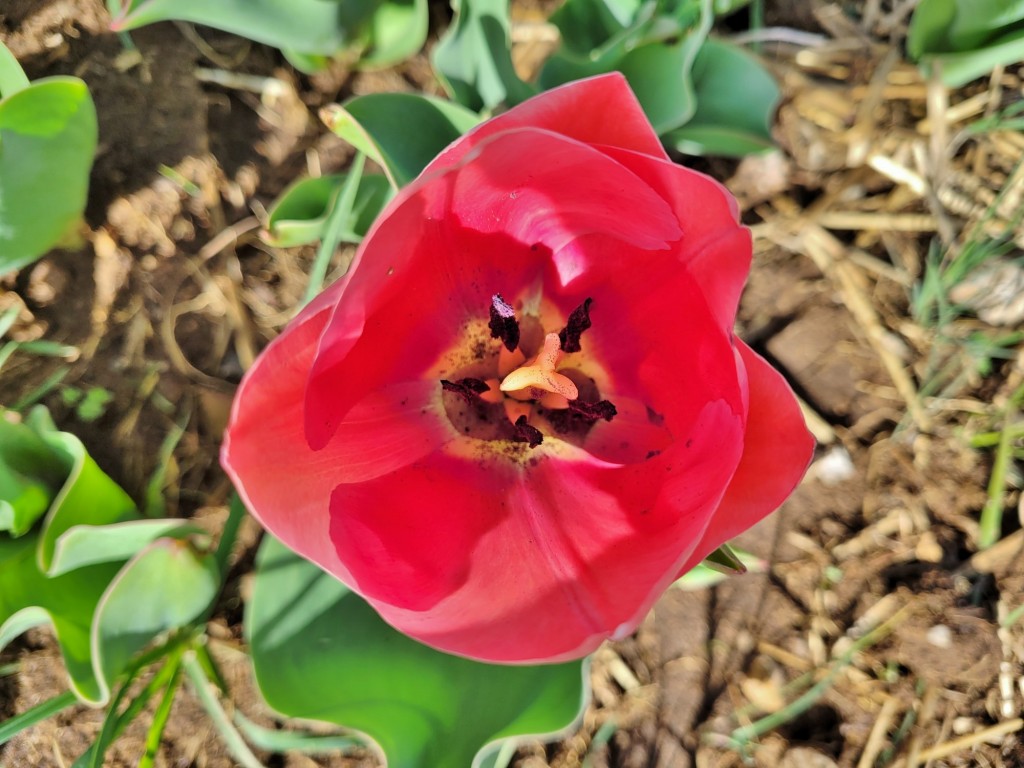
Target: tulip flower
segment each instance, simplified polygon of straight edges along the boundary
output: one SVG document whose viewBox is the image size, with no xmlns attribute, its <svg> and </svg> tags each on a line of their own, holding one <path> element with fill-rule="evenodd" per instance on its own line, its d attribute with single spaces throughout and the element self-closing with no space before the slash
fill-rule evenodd
<svg viewBox="0 0 1024 768">
<path fill-rule="evenodd" d="M 738 302 L 751 260 L 751 240 L 732 198 L 716 181 L 670 162 L 625 80 L 615 73 L 576 82 L 542 94 L 482 124 L 452 144 L 391 202 L 367 235 L 347 275 L 311 302 L 265 350 L 239 386 L 221 460 L 249 509 L 272 534 L 355 590 L 398 630 L 443 651 L 496 663 L 532 663 L 579 659 L 606 639 L 629 635 L 667 586 L 721 545 L 781 505 L 806 470 L 814 445 L 785 379 L 732 333 Z"/>
</svg>

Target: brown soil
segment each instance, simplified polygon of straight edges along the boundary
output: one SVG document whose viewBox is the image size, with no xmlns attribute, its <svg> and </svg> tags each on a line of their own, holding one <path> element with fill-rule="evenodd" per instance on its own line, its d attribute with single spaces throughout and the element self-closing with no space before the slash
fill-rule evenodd
<svg viewBox="0 0 1024 768">
<path fill-rule="evenodd" d="M 516 765 L 706 768 L 743 765 L 736 729 L 774 713 L 787 713 L 745 745 L 752 765 L 790 767 L 1024 765 L 1024 743 L 1019 739 L 1024 632 L 1020 623 L 999 632 L 999 618 L 1020 605 L 1024 576 L 1016 490 L 1011 486 L 1001 545 L 978 554 L 978 516 L 986 497 L 992 453 L 970 448 L 965 436 L 1009 424 L 1009 400 L 1024 373 L 1013 357 L 982 378 L 965 359 L 963 338 L 994 329 L 966 317 L 939 332 L 912 319 L 910 286 L 921 277 L 929 241 L 947 226 L 955 237 L 979 217 L 971 190 L 1001 188 L 1022 148 L 1019 136 L 992 135 L 937 155 L 925 126 L 927 84 L 882 41 L 900 29 L 884 14 L 866 27 L 829 4 L 769 3 L 769 21 L 823 34 L 821 46 L 803 51 L 775 43 L 765 50 L 787 93 L 777 121 L 778 155 L 709 166 L 729 179 L 756 234 L 756 262 L 741 310 L 740 333 L 787 374 L 805 402 L 820 444 L 819 460 L 790 502 L 736 543 L 771 563 L 766 572 L 731 579 L 710 590 L 668 592 L 632 639 L 600 649 L 593 665 L 594 701 L 577 733 L 559 744 L 522 748 Z M 208 30 L 162 24 L 132 34 L 139 54 L 128 54 L 108 32 L 102 0 L 9 0 L 0 13 L 0 36 L 34 76 L 71 72 L 87 80 L 98 107 L 101 139 L 87 214 L 87 245 L 78 253 L 55 253 L 1 284 L 0 307 L 22 306 L 16 338 L 44 337 L 80 348 L 61 386 L 104 387 L 115 396 L 102 418 L 84 423 L 55 391 L 44 398 L 62 427 L 80 436 L 99 464 L 139 500 L 157 464 L 160 446 L 176 423 L 187 427 L 169 462 L 165 491 L 169 512 L 218 523 L 230 488 L 215 459 L 234 384 L 259 349 L 278 332 L 304 289 L 311 251 L 270 251 L 255 238 L 259 214 L 311 162 L 324 174 L 344 166 L 349 150 L 314 119 L 319 107 L 353 93 L 412 88 L 437 92 L 424 59 L 384 73 L 358 74 L 339 68 L 313 78 L 297 76 L 274 51 Z M 68 766 L 98 733 L 103 713 L 81 708 L 38 725 L 0 749 L 0 766 Z M 36 630 L 5 651 L 0 661 L 18 661 L 20 674 L 0 678 L 0 719 L 66 689 L 63 670 L 49 633 Z M 231 766 L 232 762 L 195 698 L 186 691 L 176 702 L 158 765 Z M 211 627 L 215 651 L 229 673 L 236 705 L 259 721 L 271 722 L 249 680 L 239 638 L 239 585 L 235 583 Z M 10 360 L 0 380 L 0 402 L 13 403 L 65 363 L 22 355 Z M 197 80 L 196 67 L 279 79 L 286 87 L 274 98 Z M 273 766 L 374 766 L 371 754 L 267 757 Z M 115 744 L 108 765 L 133 765 L 142 752 L 145 716 Z M 931 181 L 936 195 L 921 195 L 889 176 L 876 157 L 885 157 Z M 1020 71 L 1002 74 L 1002 92 L 1021 97 Z M 256 530 L 247 529 L 241 563 L 249 563 Z M 818 681 L 820 695 L 785 710 Z M 610 722 L 615 728 L 606 744 L 593 739 Z M 951 104 L 985 90 L 949 93 Z M 933 166 L 914 166 L 914 145 Z M 874 630 L 867 643 L 851 655 L 850 645 Z"/>
</svg>

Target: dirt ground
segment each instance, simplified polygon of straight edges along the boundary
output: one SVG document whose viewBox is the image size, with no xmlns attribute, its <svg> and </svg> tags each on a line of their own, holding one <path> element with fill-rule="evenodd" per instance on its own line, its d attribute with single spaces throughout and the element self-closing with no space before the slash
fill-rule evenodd
<svg viewBox="0 0 1024 768">
<path fill-rule="evenodd" d="M 741 307 L 739 333 L 786 374 L 803 400 L 820 449 L 808 477 L 783 508 L 736 543 L 768 562 L 767 568 L 702 591 L 670 590 L 631 639 L 601 648 L 593 664 L 594 700 L 577 732 L 558 744 L 523 746 L 515 764 L 524 768 L 592 766 L 683 768 L 772 767 L 1023 766 L 1024 626 L 1003 620 L 1024 601 L 1019 467 L 1011 460 L 1000 543 L 980 551 L 977 524 L 988 495 L 995 449 L 971 447 L 970 438 L 1014 423 L 1024 367 L 1013 343 L 987 367 L 979 364 L 978 346 L 1020 328 L 1024 313 L 1003 290 L 1019 273 L 977 276 L 957 287 L 974 312 L 930 324 L 912 312 L 932 241 L 956 251 L 972 237 L 995 236 L 1012 226 L 1013 189 L 1024 140 L 1018 132 L 963 136 L 965 125 L 1023 98 L 1021 67 L 997 71 L 989 82 L 945 92 L 899 57 L 904 3 L 868 3 L 870 18 L 843 12 L 837 3 L 767 3 L 768 25 L 781 28 L 762 49 L 786 94 L 774 128 L 781 152 L 743 161 L 686 161 L 723 179 L 739 197 L 756 241 L 753 273 Z M 7 0 L 0 8 L 0 36 L 32 77 L 68 72 L 86 80 L 98 107 L 100 138 L 81 253 L 56 253 L 0 283 L 0 308 L 22 307 L 14 338 L 46 337 L 81 350 L 70 362 L 16 355 L 0 377 L 0 402 L 11 404 L 44 382 L 60 364 L 71 370 L 44 399 L 61 427 L 80 436 L 98 463 L 137 499 L 142 499 L 167 435 L 178 423 L 186 427 L 169 460 L 165 490 L 169 512 L 218 524 L 230 489 L 215 459 L 233 388 L 257 351 L 280 330 L 304 290 L 311 249 L 271 250 L 256 237 L 265 208 L 294 177 L 343 168 L 350 151 L 317 121 L 318 108 L 354 94 L 386 90 L 439 91 L 423 58 L 386 72 L 358 73 L 338 67 L 315 77 L 298 76 L 275 51 L 206 29 L 164 23 L 132 34 L 137 53 L 108 33 L 102 0 Z M 38 725 L 0 749 L 0 766 L 69 766 L 98 733 L 103 713 L 82 707 Z M 49 633 L 36 630 L 2 653 L 0 665 L 16 661 L 19 673 L 0 677 L 0 722 L 67 687 Z M 240 639 L 241 599 L 258 531 L 249 526 L 229 590 L 211 625 L 214 653 L 228 671 L 235 704 L 261 722 L 271 723 L 249 681 Z M 233 764 L 202 708 L 187 691 L 177 700 L 157 765 L 219 768 Z M 516 62 L 527 68 L 547 43 L 536 9 L 516 6 Z M 98 420 L 83 421 L 60 395 L 68 387 L 103 387 L 114 396 Z M 268 766 L 373 766 L 369 751 L 321 756 L 265 756 Z M 142 751 L 145 716 L 112 748 L 109 766 L 134 765 Z M 446 19 L 442 5 L 433 6 L 435 27 Z"/>
</svg>

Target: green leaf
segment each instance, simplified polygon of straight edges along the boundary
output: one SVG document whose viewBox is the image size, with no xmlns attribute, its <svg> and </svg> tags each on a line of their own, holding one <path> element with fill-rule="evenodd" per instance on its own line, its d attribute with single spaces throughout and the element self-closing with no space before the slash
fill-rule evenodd
<svg viewBox="0 0 1024 768">
<path fill-rule="evenodd" d="M 426 0 L 216 0 L 106 0 L 113 19 L 112 30 L 125 31 L 159 21 L 172 19 L 195 22 L 233 33 L 281 49 L 290 62 L 303 72 L 313 72 L 326 67 L 331 58 L 350 50 L 360 52 L 362 66 L 385 67 L 407 58 L 422 48 L 428 32 L 428 12 Z"/>
<path fill-rule="evenodd" d="M 234 711 L 234 721 L 249 743 L 259 749 L 278 753 L 299 752 L 306 754 L 316 754 L 339 750 L 350 750 L 356 747 L 366 746 L 365 741 L 348 735 L 324 735 L 287 729 L 269 728 L 258 725 L 248 718 L 240 711 Z"/>
<path fill-rule="evenodd" d="M 114 31 L 126 31 L 156 22 L 174 19 L 202 24 L 226 31 L 278 48 L 328 56 L 336 54 L 352 43 L 377 6 L 377 0 L 347 0 L 343 3 L 323 0 L 177 0 L 106 0 L 113 20 L 111 27 Z"/>
<path fill-rule="evenodd" d="M 45 572 L 51 567 L 57 540 L 64 532 L 76 525 L 103 525 L 135 518 L 137 514 L 134 501 L 96 465 L 78 438 L 69 433 L 58 431 L 44 407 L 36 407 L 27 417 L 26 424 L 32 427 L 51 451 L 54 458 L 66 473 L 66 479 L 48 511 L 41 535 L 38 556 L 39 567 Z"/>
<path fill-rule="evenodd" d="M 379 93 L 354 98 L 342 104 L 326 108 L 325 120 L 332 131 L 376 162 L 382 167 L 391 183 L 397 189 L 406 185 L 449 144 L 480 122 L 480 117 L 457 104 L 439 99 L 407 93 Z"/>
<path fill-rule="evenodd" d="M 693 591 L 712 587 L 728 579 L 731 575 L 747 573 L 761 573 L 767 569 L 767 562 L 748 552 L 724 545 L 703 561 L 674 582 L 673 586 L 688 591 Z"/>
<path fill-rule="evenodd" d="M 25 535 L 46 512 L 53 498 L 63 483 L 66 473 L 60 458 L 56 457 L 36 431 L 26 424 L 13 421 L 4 417 L 4 412 L 0 411 L 0 533 L 5 531 L 15 537 Z"/>
<path fill-rule="evenodd" d="M 941 80 L 947 86 L 953 88 L 960 87 L 973 80 L 988 75 L 996 66 L 1019 62 L 1024 54 L 1024 29 L 1012 33 L 992 44 L 977 50 L 960 53 L 925 55 L 920 58 L 919 63 L 928 69 L 936 63 L 941 66 Z"/>
<path fill-rule="evenodd" d="M 707 39 L 699 52 L 692 71 L 696 94 L 696 111 L 684 125 L 664 136 L 666 144 L 688 154 L 708 154 L 738 156 L 768 149 L 773 146 L 770 130 L 771 121 L 780 98 L 780 92 L 773 78 L 756 59 L 737 46 L 716 39 Z"/>
<path fill-rule="evenodd" d="M 515 72 L 511 59 L 509 35 L 508 0 L 451 0 L 455 18 L 432 53 L 434 67 L 452 98 L 473 111 L 491 110 L 500 105 L 513 106 L 535 94 L 537 90 L 521 80 Z"/>
<path fill-rule="evenodd" d="M 560 30 L 562 48 L 578 55 L 591 57 L 593 52 L 603 49 L 609 41 L 615 38 L 634 25 L 641 7 L 641 0 L 568 0 L 550 17 L 550 21 Z"/>
<path fill-rule="evenodd" d="M 85 83 L 73 77 L 54 77 L 38 81 L 0 100 L 0 274 L 25 266 L 58 244 L 75 227 L 85 207 L 89 176 L 97 141 L 97 128 L 95 108 Z"/>
<path fill-rule="evenodd" d="M 328 215 L 346 179 L 346 173 L 320 177 L 299 180 L 288 187 L 271 207 L 266 231 L 260 236 L 269 246 L 288 247 L 314 242 L 323 238 Z M 387 178 L 380 175 L 364 175 L 361 179 L 351 211 L 342 224 L 341 241 L 358 244 L 390 197 L 391 188 Z"/>
<path fill-rule="evenodd" d="M 1024 31 L 1024 0 L 921 0 L 912 16 L 907 39 L 908 51 L 915 60 L 927 54 L 936 54 L 974 51 L 1005 41 L 1016 32 Z M 1022 49 L 1016 48 L 1017 57 L 1006 61 L 1021 59 Z"/>
<path fill-rule="evenodd" d="M 155 540 L 163 537 L 178 538 L 203 532 L 201 528 L 181 520 L 169 519 L 154 520 L 137 520 L 105 525 L 77 525 L 69 529 L 58 538 L 48 575 L 58 576 L 88 565 L 107 562 L 124 562 Z"/>
<path fill-rule="evenodd" d="M 942 81 L 949 87 L 958 87 L 989 72 L 996 66 L 1020 61 L 1024 53 L 1024 0 L 923 0 L 914 11 L 908 31 L 907 46 L 910 56 L 928 68 L 937 63 L 941 66 Z"/>
<path fill-rule="evenodd" d="M 479 751 L 493 741 L 527 735 L 548 734 L 565 728 L 579 716 L 586 700 L 583 662 L 533 667 L 488 665 L 440 653 L 408 638 L 386 625 L 367 603 L 334 578 L 286 549 L 267 534 L 257 556 L 257 570 L 245 619 L 245 632 L 250 644 L 258 684 L 269 705 L 288 716 L 326 721 L 364 732 L 381 746 L 391 768 L 462 768 L 477 764 Z"/>
<path fill-rule="evenodd" d="M 220 575 L 212 555 L 197 552 L 187 540 L 164 538 L 155 541 L 135 556 L 113 579 L 98 605 L 92 628 L 92 647 L 97 675 L 108 688 L 119 673 L 126 668 L 133 657 L 163 632 L 187 626 L 203 614 L 217 594 L 220 584 Z"/>
<path fill-rule="evenodd" d="M 56 578 L 49 578 L 40 570 L 36 556 L 40 533 L 35 532 L 17 539 L 10 539 L 0 536 L 0 648 L 30 628 L 48 623 L 53 625 L 73 690 L 80 699 L 96 704 L 106 701 L 107 692 L 94 673 L 90 643 L 90 629 L 93 613 L 105 589 L 120 567 L 119 563 L 90 566 Z"/>
<path fill-rule="evenodd" d="M 688 121 L 698 108 L 691 69 L 705 40 L 713 19 L 711 0 L 680 0 L 676 2 L 644 3 L 636 6 L 632 18 L 626 18 L 634 7 L 626 0 L 569 0 L 553 18 L 569 43 L 547 61 L 541 73 L 540 82 L 545 89 L 580 78 L 617 70 L 625 76 L 656 131 L 661 134 L 679 127 Z M 579 19 L 597 16 L 601 23 L 591 22 L 585 33 L 578 28 Z M 592 46 L 588 52 L 581 49 L 586 46 Z"/>
<path fill-rule="evenodd" d="M 369 45 L 358 63 L 361 68 L 377 67 L 381 68 L 391 66 L 406 59 L 418 52 L 423 46 L 427 38 L 429 17 L 427 0 L 382 0 L 369 22 Z"/>
<path fill-rule="evenodd" d="M 673 45 L 654 43 L 642 46 L 631 51 L 619 61 L 617 68 L 626 78 L 637 97 L 653 127 L 659 135 L 682 125 L 690 119 L 697 109 L 691 69 L 696 56 L 704 40 L 704 31 L 698 27 Z"/>
<path fill-rule="evenodd" d="M 7 720 L 0 724 L 0 747 L 20 732 L 62 711 L 78 704 L 78 699 L 70 692 L 64 692 L 40 703 L 20 714 Z"/>
<path fill-rule="evenodd" d="M 0 97 L 7 97 L 29 86 L 29 81 L 17 60 L 4 45 L 0 42 Z"/>
</svg>

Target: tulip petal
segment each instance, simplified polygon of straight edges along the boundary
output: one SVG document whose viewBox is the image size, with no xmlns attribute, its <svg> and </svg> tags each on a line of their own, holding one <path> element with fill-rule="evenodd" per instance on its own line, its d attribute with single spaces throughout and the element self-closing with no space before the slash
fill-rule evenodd
<svg viewBox="0 0 1024 768">
<path fill-rule="evenodd" d="M 659 160 L 638 153 L 610 149 L 607 153 L 638 175 L 671 205 L 683 228 L 683 237 L 678 249 L 680 259 L 697 281 L 705 298 L 723 327 L 729 329 L 733 326 L 741 293 L 750 269 L 751 247 L 749 230 L 739 226 L 739 213 L 735 198 L 720 184 L 708 176 L 672 163 Z"/>
<path fill-rule="evenodd" d="M 667 156 L 660 140 L 652 128 L 635 96 L 622 75 L 615 72 L 570 83 L 544 92 L 524 102 L 513 109 L 482 123 L 446 149 L 425 170 L 423 176 L 457 164 L 474 148 L 488 138 L 500 132 L 526 127 L 548 130 L 586 144 L 620 148 L 667 160 Z"/>
<path fill-rule="evenodd" d="M 543 263 L 581 237 L 594 237 L 623 248 L 664 249 L 679 236 L 679 225 L 670 207 L 631 171 L 592 148 L 546 131 L 525 129 L 503 132 L 484 141 L 463 164 L 416 184 L 383 215 L 356 258 L 319 345 L 306 390 L 305 431 L 312 449 L 327 445 L 348 409 L 376 385 L 421 374 L 455 343 L 461 324 L 474 317 L 485 317 L 493 294 L 509 295 L 531 288 L 546 271 Z"/>
<path fill-rule="evenodd" d="M 339 428 L 339 438 L 322 451 L 311 451 L 303 435 L 303 394 L 318 338 L 330 315 L 326 307 L 315 307 L 313 312 L 304 313 L 267 347 L 243 380 L 234 402 L 232 417 L 222 445 L 221 461 L 250 512 L 266 527 L 289 546 L 344 580 L 349 575 L 328 539 L 328 499 L 338 482 L 356 482 L 388 473 L 427 454 L 453 437 L 450 425 L 442 412 L 435 382 L 405 382 L 374 393 L 352 409 Z"/>
<path fill-rule="evenodd" d="M 711 404 L 704 409 L 706 426 L 687 447 L 675 446 L 649 462 L 619 468 L 596 460 L 582 452 L 547 441 L 527 466 L 473 460 L 472 451 L 463 456 L 442 452 L 388 476 L 365 483 L 339 486 L 332 499 L 331 534 L 342 560 L 350 565 L 356 588 L 399 630 L 446 651 L 492 661 L 522 663 L 574 658 L 589 652 L 607 637 L 627 633 L 638 623 L 696 543 L 719 499 L 719 493 L 738 459 L 740 422 L 727 406 Z"/>
<path fill-rule="evenodd" d="M 751 527 L 780 506 L 802 479 L 813 455 L 815 440 L 808 430 L 793 392 L 783 377 L 744 343 L 737 341 L 737 350 L 745 368 L 749 390 L 749 407 L 741 461 L 705 534 L 681 573 L 685 573 L 718 547 Z"/>
</svg>

